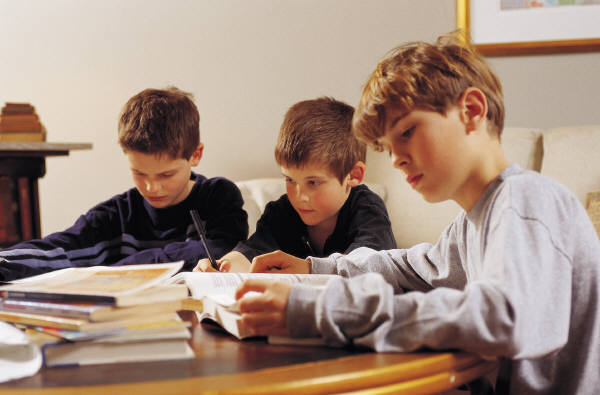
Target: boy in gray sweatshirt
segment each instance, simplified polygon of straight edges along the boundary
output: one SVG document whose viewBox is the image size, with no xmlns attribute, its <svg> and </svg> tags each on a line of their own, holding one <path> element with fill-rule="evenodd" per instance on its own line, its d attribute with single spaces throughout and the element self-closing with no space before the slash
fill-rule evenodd
<svg viewBox="0 0 600 395">
<path fill-rule="evenodd" d="M 344 256 L 336 253 L 326 258 L 297 259 L 278 251 L 255 259 L 251 271 L 327 273 L 340 274 L 322 290 L 261 280 L 248 280 L 237 290 L 238 299 L 250 290 L 263 293 L 240 300 L 243 321 L 258 334 L 275 334 L 302 337 L 322 336 L 331 345 L 355 344 L 386 352 L 407 352 L 424 346 L 435 349 L 460 349 L 501 360 L 499 376 L 507 379 L 508 392 L 518 394 L 594 394 L 600 387 L 600 243 L 588 215 L 572 193 L 549 178 L 507 162 L 499 143 L 505 115 L 500 81 L 474 49 L 454 35 L 439 38 L 435 44 L 411 43 L 397 48 L 381 61 L 365 86 L 353 122 L 355 134 L 373 146 L 389 152 L 393 166 L 405 173 L 406 181 L 430 203 L 453 199 L 464 209 L 446 229 L 435 244 L 422 243 L 408 249 L 382 251 L 360 248 Z"/>
</svg>

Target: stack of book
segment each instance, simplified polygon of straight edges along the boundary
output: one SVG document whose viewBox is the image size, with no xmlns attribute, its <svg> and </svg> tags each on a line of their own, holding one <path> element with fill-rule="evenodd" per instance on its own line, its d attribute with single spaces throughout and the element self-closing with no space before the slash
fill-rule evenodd
<svg viewBox="0 0 600 395">
<path fill-rule="evenodd" d="M 182 321 L 177 313 L 188 294 L 186 285 L 161 283 L 175 273 L 183 266 L 181 262 L 168 264 L 138 265 L 131 267 L 111 267 L 69 268 L 22 280 L 0 287 L 0 320 L 16 324 L 26 330 L 31 342 L 40 346 L 45 366 L 50 367 L 58 366 L 193 358 L 194 354 L 187 342 L 191 335 L 187 323 Z"/>
<path fill-rule="evenodd" d="M 0 141 L 14 142 L 31 141 L 46 141 L 46 132 L 35 111 L 35 107 L 28 103 L 6 103 L 2 109 L 0 115 Z"/>
</svg>

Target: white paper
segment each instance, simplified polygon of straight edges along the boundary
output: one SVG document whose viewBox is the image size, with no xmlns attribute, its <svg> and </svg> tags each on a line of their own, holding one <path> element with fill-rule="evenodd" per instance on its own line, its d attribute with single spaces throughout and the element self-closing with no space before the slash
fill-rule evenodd
<svg viewBox="0 0 600 395">
<path fill-rule="evenodd" d="M 25 333 L 7 322 L 0 322 L 0 382 L 4 382 L 15 379 L 31 376 L 38 372 L 42 364 L 42 357 L 38 346 L 30 343 Z"/>
</svg>

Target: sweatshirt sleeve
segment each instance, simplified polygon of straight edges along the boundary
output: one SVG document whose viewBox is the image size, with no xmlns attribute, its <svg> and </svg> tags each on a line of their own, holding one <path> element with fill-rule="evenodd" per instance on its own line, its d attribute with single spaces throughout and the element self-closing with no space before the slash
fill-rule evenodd
<svg viewBox="0 0 600 395">
<path fill-rule="evenodd" d="M 460 255 L 452 257 L 448 250 L 440 250 L 440 243 L 453 244 L 452 238 L 442 240 L 435 246 L 420 245 L 408 250 L 375 251 L 360 249 L 346 256 L 336 255 L 324 260 L 311 258 L 314 272 L 336 271 L 346 278 L 335 278 L 320 292 L 297 286 L 291 291 L 287 312 L 290 334 L 295 337 L 319 334 L 330 344 L 339 345 L 351 343 L 368 347 L 378 351 L 405 352 L 425 346 L 436 349 L 458 348 L 483 355 L 516 358 L 538 358 L 557 352 L 567 341 L 570 315 L 571 267 L 563 252 L 553 246 L 549 235 L 541 223 L 524 218 L 514 213 L 506 213 L 494 227 L 477 273 L 470 270 L 467 284 L 464 270 L 456 269 L 466 262 L 464 258 L 456 260 L 465 251 L 455 251 Z M 293 326 L 290 317 L 304 317 L 297 326 Z"/>
<path fill-rule="evenodd" d="M 22 278 L 68 267 L 88 266 L 102 264 L 110 253 L 109 242 L 119 233 L 120 219 L 116 208 L 109 201 L 95 207 L 84 215 L 80 216 L 72 226 L 63 231 L 53 233 L 41 239 L 25 241 L 0 251 L 0 255 L 5 261 L 0 264 L 0 276 L 6 281 Z M 98 242 L 102 240 L 106 242 Z"/>
</svg>

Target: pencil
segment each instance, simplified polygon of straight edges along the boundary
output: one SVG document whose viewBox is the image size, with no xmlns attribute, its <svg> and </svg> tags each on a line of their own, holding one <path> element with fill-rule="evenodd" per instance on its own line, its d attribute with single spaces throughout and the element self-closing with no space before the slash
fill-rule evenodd
<svg viewBox="0 0 600 395">
<path fill-rule="evenodd" d="M 200 218 L 197 210 L 190 210 L 190 214 L 192 218 L 195 227 L 199 235 L 202 242 L 211 265 L 215 270 L 219 271 L 219 267 L 216 262 L 208 246 L 205 233 L 205 229 L 203 225 L 203 221 Z"/>
</svg>

